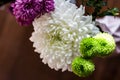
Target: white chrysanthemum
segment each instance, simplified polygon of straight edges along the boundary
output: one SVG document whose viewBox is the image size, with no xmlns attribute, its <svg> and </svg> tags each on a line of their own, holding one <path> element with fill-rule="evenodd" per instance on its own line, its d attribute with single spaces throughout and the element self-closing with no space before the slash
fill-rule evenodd
<svg viewBox="0 0 120 80">
<path fill-rule="evenodd" d="M 35 47 L 35 51 L 39 53 L 40 53 L 40 57 L 42 58 L 43 63 L 48 64 L 53 70 L 53 68 L 56 70 L 62 69 L 62 71 L 69 70 L 67 71 L 71 71 L 71 63 L 75 56 L 80 56 L 79 49 L 79 44 L 82 38 L 83 38 L 87 37 L 92 36 L 99 32 L 98 28 L 96 28 L 92 22 L 92 17 L 90 16 L 83 16 L 84 12 L 84 8 L 82 6 L 79 8 L 78 8 L 73 4 L 68 1 L 62 0 L 55 0 L 55 11 L 50 14 L 46 14 L 40 17 L 41 18 L 36 18 L 33 23 L 34 28 L 34 32 L 32 33 L 32 37 L 29 39 L 33 42 L 34 42 L 33 46 Z"/>
</svg>

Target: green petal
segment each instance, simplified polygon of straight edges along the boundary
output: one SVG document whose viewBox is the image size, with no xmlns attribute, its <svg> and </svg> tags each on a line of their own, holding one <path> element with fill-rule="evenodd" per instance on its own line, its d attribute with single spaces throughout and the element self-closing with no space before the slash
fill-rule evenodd
<svg viewBox="0 0 120 80">
<path fill-rule="evenodd" d="M 106 56 L 111 54 L 112 52 L 113 50 L 114 52 L 115 47 L 116 47 L 114 39 L 110 34 L 106 33 L 100 33 L 98 34 L 94 37 L 98 42 L 100 45 L 97 52 L 98 54 L 98 56 Z"/>
<path fill-rule="evenodd" d="M 83 59 L 83 58 L 78 57 L 74 59 L 72 63 L 72 69 L 73 73 L 74 73 L 80 77 L 84 77 L 88 76 L 95 70 L 95 66 L 91 61 Z"/>
<path fill-rule="evenodd" d="M 80 51 L 83 57 L 88 58 L 94 57 L 96 54 L 98 50 L 99 46 L 99 44 L 97 40 L 93 38 L 86 38 L 82 39 L 82 41 L 80 43 Z"/>
</svg>

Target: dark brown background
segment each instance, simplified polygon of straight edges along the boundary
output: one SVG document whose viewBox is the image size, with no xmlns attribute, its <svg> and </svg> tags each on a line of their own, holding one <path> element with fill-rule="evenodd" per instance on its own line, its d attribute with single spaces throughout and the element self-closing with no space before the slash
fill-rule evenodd
<svg viewBox="0 0 120 80">
<path fill-rule="evenodd" d="M 113 54 L 116 56 L 111 55 L 110 57 L 104 58 L 95 58 L 94 61 L 96 65 L 96 69 L 92 75 L 86 78 L 80 78 L 75 75 L 72 73 L 67 71 L 62 73 L 61 71 L 56 71 L 51 69 L 46 65 L 43 64 L 40 59 L 38 54 L 34 52 L 34 48 L 32 46 L 32 42 L 29 41 L 29 37 L 30 37 L 33 30 L 33 27 L 31 26 L 27 27 L 19 26 L 12 15 L 8 13 L 7 9 L 0 11 L 0 80 L 120 80 L 120 55 L 116 53 Z M 120 0 L 109 0 L 109 7 L 116 6 L 120 8 Z"/>
</svg>

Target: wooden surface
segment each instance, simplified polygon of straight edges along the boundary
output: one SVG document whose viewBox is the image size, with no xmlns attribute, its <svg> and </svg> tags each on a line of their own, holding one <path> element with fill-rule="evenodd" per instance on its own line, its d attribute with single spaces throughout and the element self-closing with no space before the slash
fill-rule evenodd
<svg viewBox="0 0 120 80">
<path fill-rule="evenodd" d="M 73 73 L 69 72 L 65 71 L 67 72 L 56 71 L 51 69 L 46 65 L 41 62 L 41 59 L 40 59 L 38 54 L 34 52 L 34 48 L 32 46 L 32 42 L 30 42 L 29 37 L 30 37 L 33 30 L 33 27 L 31 26 L 27 27 L 19 26 L 16 22 L 13 16 L 9 14 L 6 10 L 2 10 L 4 11 L 0 11 L 0 80 L 120 80 L 120 55 L 118 55 L 115 53 L 113 53 L 117 55 L 112 57 L 112 56 L 105 58 L 95 58 L 94 60 L 96 67 L 96 69 L 93 74 L 86 78 L 80 78 L 73 74 Z M 115 0 L 113 1 L 117 1 L 119 0 Z M 118 4 L 117 2 L 116 4 Z"/>
</svg>

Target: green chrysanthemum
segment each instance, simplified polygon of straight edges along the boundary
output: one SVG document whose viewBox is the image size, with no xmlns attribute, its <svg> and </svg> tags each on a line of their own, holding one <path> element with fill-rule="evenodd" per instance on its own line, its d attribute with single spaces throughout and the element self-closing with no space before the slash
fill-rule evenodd
<svg viewBox="0 0 120 80">
<path fill-rule="evenodd" d="M 83 59 L 84 58 L 77 57 L 73 60 L 72 65 L 72 69 L 73 73 L 74 73 L 80 77 L 84 77 L 88 76 L 95 70 L 95 66 L 91 61 Z"/>
<path fill-rule="evenodd" d="M 98 54 L 98 56 L 105 56 L 110 55 L 115 48 L 116 47 L 114 39 L 110 34 L 106 33 L 100 33 L 98 34 L 94 37 L 98 42 L 100 45 L 97 52 Z"/>
<path fill-rule="evenodd" d="M 99 44 L 97 40 L 93 38 L 84 38 L 80 43 L 80 51 L 83 57 L 88 58 L 94 57 L 96 54 L 99 47 Z"/>
</svg>

